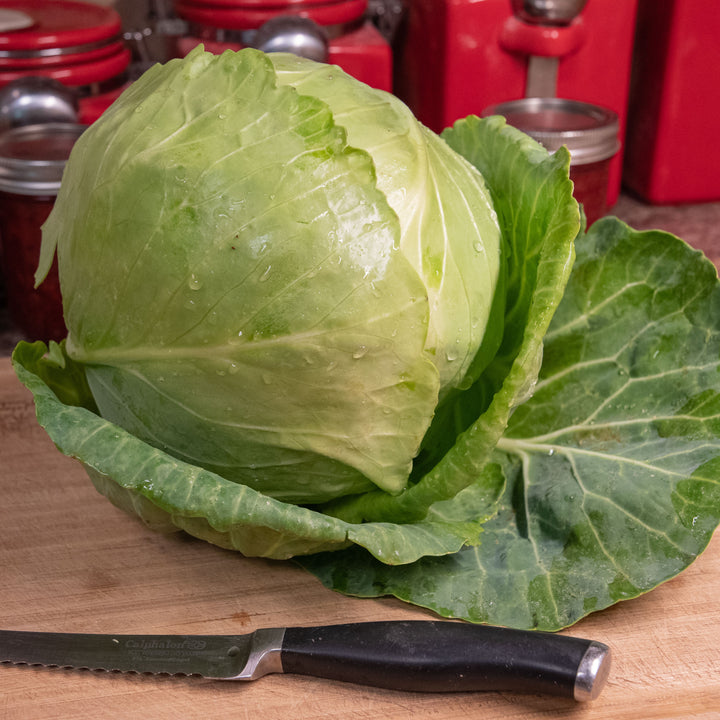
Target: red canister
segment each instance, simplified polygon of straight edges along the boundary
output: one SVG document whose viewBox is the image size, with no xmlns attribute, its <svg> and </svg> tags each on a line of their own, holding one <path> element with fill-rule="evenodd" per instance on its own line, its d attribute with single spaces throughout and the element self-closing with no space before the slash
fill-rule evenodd
<svg viewBox="0 0 720 720">
<path fill-rule="evenodd" d="M 127 81 L 127 73 L 132 55 L 123 42 L 121 17 L 114 9 L 75 0 L 0 0 L 0 86 L 22 77 L 41 75 L 52 78 L 76 90 L 79 96 L 80 123 L 92 123 L 117 98 Z M 2 17 L 9 21 L 3 26 Z"/>
<path fill-rule="evenodd" d="M 67 159 L 74 144 L 86 126 L 72 124 L 55 123 L 40 125 L 28 125 L 12 129 L 0 135 L 0 246 L 4 279 L 10 317 L 13 323 L 29 340 L 59 340 L 66 336 L 56 263 L 52 268 L 47 278 L 38 288 L 34 288 L 34 276 L 38 263 L 41 240 L 41 228 L 53 207 Z"/>
<path fill-rule="evenodd" d="M 392 84 L 392 53 L 389 43 L 372 23 L 366 18 L 368 0 L 174 0 L 175 13 L 189 24 L 189 34 L 178 41 L 178 54 L 184 56 L 201 41 L 208 51 L 219 53 L 226 49 L 236 50 L 248 46 L 254 46 L 254 37 L 273 21 L 282 18 L 301 18 L 314 22 L 327 40 L 327 55 L 324 61 L 338 65 L 349 74 L 373 87 L 390 91 Z"/>
<path fill-rule="evenodd" d="M 652 204 L 715 202 L 720 200 L 720 144 L 717 139 L 720 96 L 716 74 L 720 58 L 720 6 L 712 0 L 639 0 L 632 81 L 629 107 L 623 182 L 627 188 Z"/>
</svg>

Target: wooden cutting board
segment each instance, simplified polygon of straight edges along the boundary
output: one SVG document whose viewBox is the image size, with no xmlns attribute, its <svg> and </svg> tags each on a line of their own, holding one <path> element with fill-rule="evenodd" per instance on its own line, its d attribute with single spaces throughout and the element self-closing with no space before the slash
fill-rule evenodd
<svg viewBox="0 0 720 720">
<path fill-rule="evenodd" d="M 431 619 L 431 614 L 392 599 L 366 600 L 346 597 L 323 588 L 317 580 L 292 563 L 249 559 L 179 534 L 164 536 L 154 533 L 97 494 L 79 464 L 61 455 L 36 422 L 30 395 L 17 380 L 6 357 L 0 360 L 0 627 L 8 629 L 125 633 L 243 633 L 262 627 L 332 623 L 385 619 Z M 404 693 L 287 675 L 273 675 L 249 684 L 214 682 L 200 679 L 49 669 L 0 665 L 0 718 L 8 720 L 133 718 L 198 720 L 254 718 L 266 720 L 469 718 L 513 720 L 543 718 L 621 719 L 720 719 L 720 536 L 718 532 L 704 554 L 683 574 L 650 593 L 583 619 L 566 633 L 607 642 L 615 656 L 610 679 L 599 699 L 587 704 L 546 697 L 493 693 L 466 693 L 454 695 Z"/>
</svg>

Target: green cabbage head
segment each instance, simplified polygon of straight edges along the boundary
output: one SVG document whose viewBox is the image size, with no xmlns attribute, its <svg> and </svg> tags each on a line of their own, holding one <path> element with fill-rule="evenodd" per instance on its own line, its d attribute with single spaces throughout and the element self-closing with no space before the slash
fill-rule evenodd
<svg viewBox="0 0 720 720">
<path fill-rule="evenodd" d="M 79 140 L 68 163 L 57 203 L 45 226 L 38 280 L 43 279 L 57 251 L 68 336 L 66 354 L 82 367 L 101 416 L 145 442 L 177 458 L 286 502 L 311 505 L 378 489 L 393 496 L 406 488 L 414 460 L 441 399 L 472 381 L 468 374 L 485 335 L 500 268 L 500 229 L 481 173 L 437 136 L 422 126 L 396 97 L 361 84 L 336 68 L 287 55 L 265 55 L 252 49 L 215 56 L 198 48 L 187 57 L 152 67 Z"/>
</svg>

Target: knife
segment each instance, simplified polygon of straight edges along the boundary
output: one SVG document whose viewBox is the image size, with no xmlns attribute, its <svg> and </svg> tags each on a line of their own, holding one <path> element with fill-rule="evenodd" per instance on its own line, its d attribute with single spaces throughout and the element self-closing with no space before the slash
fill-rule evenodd
<svg viewBox="0 0 720 720">
<path fill-rule="evenodd" d="M 443 621 L 381 621 L 311 627 L 262 628 L 245 635 L 122 635 L 0 630 L 0 662 L 7 663 L 81 669 L 196 676 L 217 680 L 254 680 L 270 673 L 292 673 L 406 691 L 444 692 L 457 691 L 507 691 L 559 695 L 582 701 L 596 699 L 606 681 L 610 665 L 610 649 L 600 642 L 549 633 Z"/>
</svg>

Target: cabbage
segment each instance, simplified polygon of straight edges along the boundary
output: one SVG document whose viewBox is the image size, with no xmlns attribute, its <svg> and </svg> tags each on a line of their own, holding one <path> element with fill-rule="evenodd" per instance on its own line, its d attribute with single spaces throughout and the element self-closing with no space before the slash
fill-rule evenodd
<svg viewBox="0 0 720 720">
<path fill-rule="evenodd" d="M 421 126 L 398 100 L 315 63 L 251 51 L 215 56 L 198 49 L 187 58 L 152 68 L 81 138 L 69 164 L 56 206 L 43 231 L 43 275 L 57 247 L 70 358 L 87 366 L 87 380 L 102 415 L 152 445 L 271 496 L 294 503 L 317 503 L 377 487 L 395 495 L 406 486 L 412 463 L 441 394 L 462 381 L 484 335 L 499 269 L 499 228 L 483 179 L 473 166 Z"/>
<path fill-rule="evenodd" d="M 636 596 L 681 571 L 704 549 L 720 519 L 720 284 L 710 262 L 673 235 L 636 232 L 611 217 L 585 231 L 569 178 L 569 155 L 564 148 L 552 155 L 498 117 L 462 119 L 438 137 L 420 125 L 396 98 L 364 86 L 332 66 L 250 50 L 214 56 L 200 50 L 146 72 L 81 138 L 72 152 L 54 210 L 44 228 L 38 281 L 57 255 L 68 337 L 60 344 L 20 343 L 13 354 L 14 368 L 35 397 L 38 420 L 62 452 L 80 461 L 100 493 L 159 532 L 179 530 L 250 556 L 293 558 L 335 590 L 362 596 L 390 594 L 448 616 L 518 627 L 556 629 L 620 600 Z"/>
</svg>

